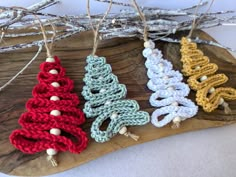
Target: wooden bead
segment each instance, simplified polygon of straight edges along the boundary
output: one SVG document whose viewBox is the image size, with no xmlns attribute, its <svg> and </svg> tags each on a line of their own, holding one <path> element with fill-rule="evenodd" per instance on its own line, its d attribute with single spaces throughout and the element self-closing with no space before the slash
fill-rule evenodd
<svg viewBox="0 0 236 177">
<path fill-rule="evenodd" d="M 54 128 L 50 129 L 50 134 L 57 135 L 57 136 L 61 134 L 61 130 L 57 128 Z"/>
<path fill-rule="evenodd" d="M 115 112 L 111 114 L 113 115 L 110 116 L 110 119 L 116 119 L 118 116 L 119 115 Z"/>
<path fill-rule="evenodd" d="M 50 100 L 55 101 L 57 101 L 61 99 L 57 96 L 52 96 L 51 95 Z"/>
<path fill-rule="evenodd" d="M 215 88 L 213 87 L 211 87 L 208 92 L 211 93 L 213 93 L 215 90 Z"/>
<path fill-rule="evenodd" d="M 60 87 L 60 84 L 57 82 L 52 82 L 51 84 L 52 86 L 58 88 L 56 87 Z"/>
<path fill-rule="evenodd" d="M 159 63 L 158 66 L 159 68 L 158 69 L 162 72 L 164 70 L 164 66 L 163 63 Z"/>
<path fill-rule="evenodd" d="M 145 48 L 149 48 L 154 49 L 155 47 L 155 43 L 153 41 L 149 40 L 145 42 L 144 41 L 144 46 Z"/>
<path fill-rule="evenodd" d="M 178 102 L 174 101 L 176 102 L 174 102 L 170 105 L 174 106 L 178 106 L 179 105 Z"/>
<path fill-rule="evenodd" d="M 111 104 L 111 101 L 109 100 L 105 102 L 105 105 L 107 105 Z"/>
<path fill-rule="evenodd" d="M 127 132 L 127 127 L 122 127 L 119 131 L 119 133 L 123 135 L 124 134 Z"/>
<path fill-rule="evenodd" d="M 53 69 L 48 72 L 51 74 L 58 74 L 58 71 L 55 69 Z"/>
<path fill-rule="evenodd" d="M 177 123 L 181 122 L 181 118 L 178 116 L 179 117 L 176 117 L 173 119 L 173 123 Z"/>
<path fill-rule="evenodd" d="M 174 87 L 170 86 L 172 87 L 168 87 L 167 90 L 170 91 L 174 91 L 175 90 Z"/>
<path fill-rule="evenodd" d="M 103 88 L 98 92 L 103 93 L 107 90 Z"/>
<path fill-rule="evenodd" d="M 165 75 L 163 78 L 164 80 L 168 80 L 169 78 L 169 77 Z"/>
<path fill-rule="evenodd" d="M 61 114 L 62 113 L 58 110 L 52 110 L 50 113 L 50 115 L 56 116 L 60 116 Z"/>
<path fill-rule="evenodd" d="M 194 68 L 197 70 L 201 68 L 202 67 L 198 66 Z"/>
<path fill-rule="evenodd" d="M 47 58 L 46 57 L 46 62 L 52 62 L 50 63 L 55 62 L 55 59 L 51 57 Z"/>
<path fill-rule="evenodd" d="M 206 77 L 205 75 L 201 77 L 200 80 L 201 82 L 207 79 L 207 75 Z"/>
<path fill-rule="evenodd" d="M 46 150 L 46 153 L 50 156 L 56 155 L 57 153 L 58 152 L 54 149 L 50 148 Z"/>
<path fill-rule="evenodd" d="M 158 65 L 159 67 L 163 67 L 164 66 L 163 63 L 159 63 Z"/>
<path fill-rule="evenodd" d="M 224 103 L 224 99 L 222 98 L 220 98 L 219 103 L 219 105 L 222 105 Z"/>
</svg>

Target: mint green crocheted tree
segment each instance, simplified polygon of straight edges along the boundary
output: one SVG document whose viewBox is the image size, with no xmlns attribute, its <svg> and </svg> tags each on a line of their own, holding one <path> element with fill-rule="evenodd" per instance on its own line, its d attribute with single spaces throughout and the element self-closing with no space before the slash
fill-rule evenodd
<svg viewBox="0 0 236 177">
<path fill-rule="evenodd" d="M 91 127 L 91 137 L 95 139 L 95 141 L 100 142 L 104 142 L 109 141 L 112 137 L 118 133 L 135 138 L 135 136 L 127 131 L 126 126 L 143 125 L 149 122 L 150 118 L 148 113 L 143 111 L 139 111 L 139 106 L 137 102 L 133 100 L 129 100 L 125 99 L 127 90 L 125 85 L 119 83 L 118 78 L 112 72 L 111 66 L 106 63 L 106 59 L 104 57 L 100 57 L 89 55 L 86 60 L 88 65 L 85 67 L 86 73 L 84 79 L 85 85 L 83 88 L 82 94 L 86 100 L 85 106 L 83 110 L 87 118 L 96 118 Z M 106 130 L 100 130 L 100 127 L 106 119 L 110 119 L 109 125 L 108 125 Z"/>
</svg>

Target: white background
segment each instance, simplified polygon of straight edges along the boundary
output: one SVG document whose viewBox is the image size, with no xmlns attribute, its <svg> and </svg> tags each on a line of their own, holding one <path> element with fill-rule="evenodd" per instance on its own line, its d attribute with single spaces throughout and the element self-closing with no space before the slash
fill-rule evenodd
<svg viewBox="0 0 236 177">
<path fill-rule="evenodd" d="M 52 175 L 52 177 L 60 176 L 67 177 L 77 176 L 86 177 L 127 177 L 125 176 L 134 177 L 198 177 L 236 177 L 236 125 L 232 125 L 230 126 L 204 130 L 195 132 L 191 132 L 183 134 L 165 138 L 140 145 L 128 148 L 112 153 L 68 171 L 58 174 Z M 222 44 L 232 48 L 236 49 L 236 26 L 225 26 L 205 30 L 209 33 Z M 48 9 L 47 11 L 52 13 L 76 15 L 82 13 L 86 13 L 86 0 L 74 1 L 76 0 L 62 0 L 61 4 L 55 6 Z M 145 6 L 155 6 L 172 9 L 182 8 L 199 3 L 195 0 L 164 0 L 138 0 L 138 4 Z M 216 0 L 211 11 L 220 10 L 236 10 L 235 0 Z M 3 6 L 28 6 L 40 0 L 10 0 L 1 0 L 0 5 Z M 100 13 L 104 12 L 106 5 L 102 3 L 95 2 L 91 0 L 91 11 L 94 13 Z M 119 6 L 113 6 L 112 11 L 119 11 Z M 2 174 L 0 172 L 0 176 L 7 176 Z"/>
</svg>

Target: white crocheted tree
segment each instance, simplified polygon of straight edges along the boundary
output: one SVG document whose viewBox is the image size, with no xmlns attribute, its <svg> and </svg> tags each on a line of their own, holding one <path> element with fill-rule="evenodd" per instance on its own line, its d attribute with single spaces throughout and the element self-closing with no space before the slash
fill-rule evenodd
<svg viewBox="0 0 236 177">
<path fill-rule="evenodd" d="M 190 90 L 187 84 L 182 82 L 183 77 L 181 73 L 178 71 L 173 70 L 173 67 L 171 63 L 163 58 L 161 51 L 155 48 L 154 41 L 149 40 L 144 43 L 145 50 L 144 48 L 143 52 L 143 56 L 147 59 L 145 63 L 146 68 L 148 69 L 147 74 L 150 80 L 147 84 L 148 88 L 155 92 L 151 96 L 149 101 L 151 105 L 158 108 L 152 113 L 151 120 L 152 124 L 157 127 L 162 127 L 169 123 L 169 122 L 173 121 L 175 127 L 179 127 L 180 122 L 188 118 L 192 117 L 198 112 L 198 108 L 190 99 L 184 98 L 189 95 Z M 165 117 L 161 121 L 160 119 L 161 115 Z"/>
</svg>

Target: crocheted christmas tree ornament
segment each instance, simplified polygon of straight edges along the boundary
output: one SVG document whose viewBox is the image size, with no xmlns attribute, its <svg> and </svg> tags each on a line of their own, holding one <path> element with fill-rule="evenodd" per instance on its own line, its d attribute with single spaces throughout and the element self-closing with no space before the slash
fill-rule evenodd
<svg viewBox="0 0 236 177">
<path fill-rule="evenodd" d="M 139 111 L 139 106 L 137 102 L 133 100 L 129 100 L 123 99 L 126 95 L 126 85 L 120 84 L 117 78 L 112 72 L 111 66 L 106 63 L 106 59 L 104 57 L 100 57 L 89 55 L 86 60 L 88 65 L 85 67 L 86 73 L 84 79 L 85 85 L 82 94 L 87 101 L 83 110 L 87 118 L 95 118 L 91 128 L 91 137 L 95 139 L 95 141 L 102 143 L 103 142 L 109 141 L 112 137 L 118 133 L 122 134 L 128 137 L 129 136 L 134 139 L 137 140 L 136 136 L 127 131 L 127 127 L 125 126 L 143 125 L 149 122 L 149 114 L 143 111 Z M 106 130 L 101 130 L 100 128 L 104 121 L 109 120 L 110 120 L 109 124 Z"/>
<path fill-rule="evenodd" d="M 72 80 L 65 76 L 65 69 L 61 66 L 59 58 L 55 56 L 54 58 L 47 58 L 40 66 L 41 72 L 37 76 L 39 83 L 34 88 L 32 93 L 33 97 L 27 101 L 26 106 L 28 112 L 23 113 L 19 119 L 19 123 L 22 127 L 22 129 L 14 130 L 10 136 L 10 141 L 16 148 L 25 153 L 32 154 L 46 150 L 49 159 L 55 167 L 57 165 L 52 157 L 60 151 L 69 151 L 73 153 L 80 153 L 86 148 L 88 141 L 86 134 L 79 126 L 84 123 L 85 119 L 83 112 L 77 108 L 79 101 L 78 96 L 72 92 L 74 86 Z"/>
<path fill-rule="evenodd" d="M 189 94 L 190 90 L 187 84 L 182 82 L 183 78 L 182 74 L 178 71 L 173 70 L 173 67 L 171 63 L 163 58 L 161 51 L 155 48 L 154 41 L 149 40 L 144 43 L 145 50 L 144 48 L 143 55 L 146 59 L 145 65 L 148 70 L 147 71 L 148 78 L 150 79 L 147 84 L 149 89 L 155 92 L 151 96 L 149 100 L 151 105 L 158 108 L 152 113 L 151 120 L 152 124 L 157 127 L 162 127 L 169 123 L 169 122 L 173 121 L 174 127 L 179 127 L 180 122 L 188 118 L 195 116 L 199 108 L 189 99 L 185 98 Z M 161 116 L 164 116 L 161 121 L 160 118 Z"/>
<path fill-rule="evenodd" d="M 202 106 L 204 111 L 211 112 L 215 110 L 221 104 L 225 109 L 225 113 L 229 113 L 230 111 L 228 104 L 224 100 L 236 100 L 236 89 L 229 87 L 221 87 L 215 88 L 227 82 L 228 78 L 225 74 L 215 74 L 219 67 L 215 64 L 210 62 L 208 57 L 204 55 L 202 51 L 198 49 L 196 43 L 191 42 L 191 40 L 184 37 L 181 40 L 181 49 L 180 51 L 182 56 L 181 60 L 183 63 L 183 73 L 185 76 L 189 76 L 188 83 L 191 88 L 196 91 L 196 100 L 198 105 Z"/>
</svg>

